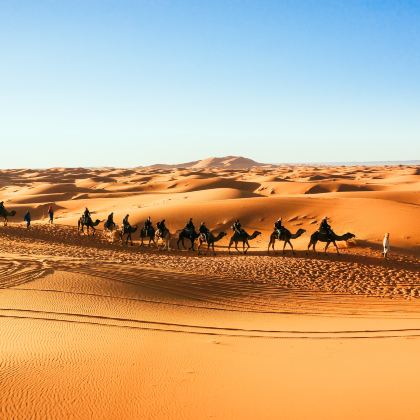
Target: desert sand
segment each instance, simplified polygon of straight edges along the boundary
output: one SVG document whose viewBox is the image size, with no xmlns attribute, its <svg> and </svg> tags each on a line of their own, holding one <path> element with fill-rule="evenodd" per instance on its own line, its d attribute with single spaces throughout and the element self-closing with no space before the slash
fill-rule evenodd
<svg viewBox="0 0 420 420">
<path fill-rule="evenodd" d="M 18 212 L 0 232 L 0 419 L 48 418 L 120 418 L 321 419 L 415 419 L 420 417 L 417 395 L 420 384 L 420 262 L 420 170 L 418 166 L 335 166 L 264 165 L 242 158 L 213 158 L 182 165 L 159 165 L 141 168 L 66 168 L 0 171 L 0 200 L 4 200 L 6 208 Z M 172 235 L 171 248 L 176 248 L 176 235 L 191 216 L 197 225 L 203 220 L 216 233 L 224 231 L 229 234 L 216 244 L 216 255 L 199 255 L 186 250 L 161 251 L 153 247 L 140 247 L 136 232 L 134 247 L 111 242 L 100 224 L 95 237 L 80 234 L 75 226 L 86 205 L 95 217 L 103 221 L 112 210 L 118 224 L 128 212 L 132 224 L 141 226 L 149 214 L 154 222 L 165 218 Z M 352 241 L 339 243 L 341 256 L 332 248 L 325 254 L 306 253 L 309 237 L 327 215 L 337 233 L 353 232 L 356 236 Z M 297 255 L 266 252 L 274 221 L 280 217 L 291 232 L 304 228 L 306 232 L 293 242 Z M 260 231 L 247 256 L 226 253 L 233 219 L 239 218 L 247 232 Z M 390 232 L 391 250 L 388 262 L 380 256 L 383 233 Z M 28 208 L 34 220 L 30 229 L 26 229 L 22 219 Z M 54 225 L 48 225 L 47 210 L 51 204 L 56 209 Z"/>
</svg>

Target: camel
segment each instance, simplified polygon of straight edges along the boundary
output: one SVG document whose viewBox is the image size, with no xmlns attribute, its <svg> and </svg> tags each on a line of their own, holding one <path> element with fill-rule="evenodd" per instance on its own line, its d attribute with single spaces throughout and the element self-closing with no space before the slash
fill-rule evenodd
<svg viewBox="0 0 420 420">
<path fill-rule="evenodd" d="M 170 249 L 170 243 L 171 235 L 168 229 L 164 229 L 163 233 L 161 230 L 162 229 L 157 229 L 155 233 L 155 241 L 157 245 L 160 239 L 161 240 L 164 242 L 164 246 L 163 249 L 169 251 Z"/>
<path fill-rule="evenodd" d="M 153 242 L 154 245 L 156 245 L 155 236 L 155 230 L 152 225 L 148 229 L 144 228 L 143 227 L 140 231 L 140 246 L 142 246 L 144 245 L 143 240 L 144 242 L 144 238 L 149 238 L 149 242 L 148 244 L 149 248 L 152 242 Z"/>
<path fill-rule="evenodd" d="M 8 222 L 8 217 L 13 217 L 16 215 L 16 211 L 14 210 L 10 211 L 10 212 L 5 209 L 4 207 L 0 207 L 0 218 L 1 216 L 4 220 L 4 226 L 7 226 Z"/>
<path fill-rule="evenodd" d="M 138 228 L 138 226 L 131 226 L 130 225 L 123 227 L 123 229 L 121 234 L 121 238 L 122 242 L 124 239 L 124 235 L 128 235 L 127 236 L 125 243 L 126 245 L 128 244 L 128 240 L 130 240 L 131 247 L 132 245 L 133 247 L 132 234 L 132 233 L 136 232 Z"/>
<path fill-rule="evenodd" d="M 355 235 L 349 232 L 348 232 L 343 235 L 336 235 L 333 231 L 331 236 L 326 233 L 317 231 L 311 235 L 310 241 L 308 245 L 308 252 L 311 246 L 313 247 L 313 251 L 316 253 L 315 245 L 318 241 L 323 242 L 327 242 L 324 251 L 325 253 L 330 243 L 333 243 L 335 247 L 338 255 L 340 254 L 337 246 L 336 241 L 346 241 L 350 239 L 355 237 Z"/>
<path fill-rule="evenodd" d="M 244 253 L 245 255 L 250 247 L 248 240 L 252 240 L 261 234 L 262 233 L 258 231 L 254 231 L 252 235 L 250 235 L 244 231 L 241 231 L 241 233 L 235 232 L 231 238 L 229 243 L 228 250 L 230 255 L 230 249 L 233 243 L 235 243 L 235 248 L 240 254 L 240 252 L 237 247 L 239 242 L 243 242 L 243 255 Z M 247 248 L 244 248 L 246 244 Z"/>
<path fill-rule="evenodd" d="M 199 256 L 200 254 L 200 249 L 203 244 L 203 243 L 207 243 L 207 247 L 206 251 L 206 255 L 211 246 L 213 253 L 215 256 L 214 243 L 217 242 L 225 236 L 227 235 L 226 232 L 221 232 L 216 236 L 211 232 L 209 232 L 208 235 L 207 240 L 202 233 L 199 237 L 199 244 L 197 249 L 198 253 Z"/>
<path fill-rule="evenodd" d="M 81 216 L 78 221 L 78 233 L 80 230 L 83 234 L 84 232 L 84 226 L 88 227 L 87 228 L 87 232 L 88 236 L 90 227 L 93 231 L 92 236 L 94 236 L 96 231 L 95 227 L 98 226 L 101 221 L 98 218 L 94 223 L 93 220 L 90 218 L 89 217 L 86 221 L 84 216 Z"/>
<path fill-rule="evenodd" d="M 304 233 L 307 231 L 305 230 L 300 228 L 295 234 L 292 234 L 288 229 L 284 228 L 283 227 L 280 237 L 276 229 L 270 236 L 270 240 L 268 246 L 268 254 L 270 250 L 270 245 L 273 251 L 275 251 L 274 245 L 276 240 L 283 241 L 284 241 L 283 251 L 283 255 L 285 252 L 285 248 L 286 244 L 289 244 L 292 250 L 293 255 L 295 255 L 295 253 L 292 245 L 290 241 L 291 239 L 295 239 L 299 237 Z"/>
<path fill-rule="evenodd" d="M 178 249 L 180 249 L 179 244 L 181 243 L 184 249 L 186 249 L 184 242 L 184 239 L 189 239 L 191 242 L 191 246 L 188 250 L 194 251 L 194 247 L 195 241 L 199 236 L 198 232 L 187 230 L 188 229 L 184 229 L 180 232 L 177 244 Z"/>
</svg>

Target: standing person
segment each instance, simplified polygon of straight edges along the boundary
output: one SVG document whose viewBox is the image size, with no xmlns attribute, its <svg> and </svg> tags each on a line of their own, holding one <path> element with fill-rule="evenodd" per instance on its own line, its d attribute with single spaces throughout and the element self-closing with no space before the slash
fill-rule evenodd
<svg viewBox="0 0 420 420">
<path fill-rule="evenodd" d="M 54 216 L 54 211 L 51 205 L 50 205 L 48 209 L 49 221 L 50 224 L 53 224 Z"/>
<path fill-rule="evenodd" d="M 390 250 L 390 242 L 389 238 L 390 234 L 386 232 L 383 241 L 383 254 L 385 259 L 387 259 L 387 255 Z"/>
<path fill-rule="evenodd" d="M 31 217 L 29 209 L 28 209 L 24 216 L 24 221 L 26 222 L 27 226 L 27 228 L 29 228 L 31 223 Z"/>
</svg>

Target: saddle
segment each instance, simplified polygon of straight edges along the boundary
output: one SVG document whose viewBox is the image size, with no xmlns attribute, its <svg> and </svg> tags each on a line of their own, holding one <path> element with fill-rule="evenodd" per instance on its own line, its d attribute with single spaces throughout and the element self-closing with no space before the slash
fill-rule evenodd
<svg viewBox="0 0 420 420">
<path fill-rule="evenodd" d="M 280 235 L 281 235 L 285 232 L 285 228 L 281 227 L 280 229 L 275 228 L 274 230 L 274 234 L 275 233 L 278 238 L 279 236 L 279 229 L 280 231 Z"/>
<path fill-rule="evenodd" d="M 92 221 L 91 217 L 84 215 L 82 215 L 82 223 L 86 225 L 90 224 L 91 220 Z"/>
<path fill-rule="evenodd" d="M 148 236 L 152 236 L 154 234 L 154 230 L 152 226 L 144 226 L 142 230 L 143 235 Z"/>
<path fill-rule="evenodd" d="M 334 236 L 334 232 L 331 230 L 324 229 L 320 229 L 319 232 L 320 235 L 323 235 L 327 237 L 332 238 Z"/>
</svg>

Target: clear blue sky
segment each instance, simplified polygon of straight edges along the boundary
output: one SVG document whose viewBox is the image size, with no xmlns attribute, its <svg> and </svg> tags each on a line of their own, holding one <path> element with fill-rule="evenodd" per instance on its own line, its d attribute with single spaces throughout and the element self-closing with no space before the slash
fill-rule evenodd
<svg viewBox="0 0 420 420">
<path fill-rule="evenodd" d="M 30 1 L 2 0 L 0 8 L 0 167 L 99 166 L 132 166 L 160 162 L 182 162 L 210 156 L 242 155 L 266 162 L 399 160 L 420 159 L 420 1 L 352 0 L 333 1 L 199 0 L 183 1 L 171 0 L 82 0 Z"/>
</svg>

